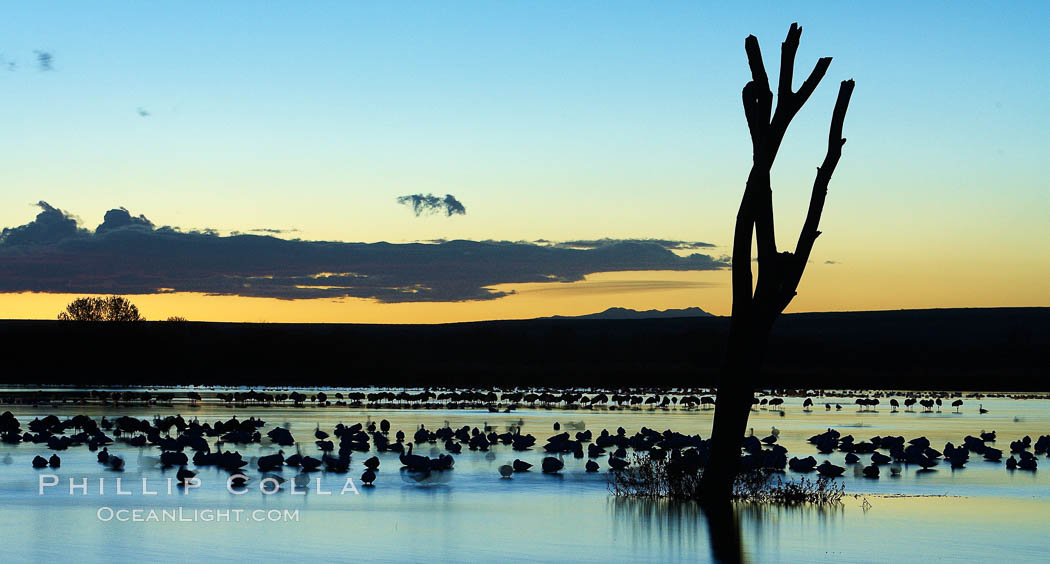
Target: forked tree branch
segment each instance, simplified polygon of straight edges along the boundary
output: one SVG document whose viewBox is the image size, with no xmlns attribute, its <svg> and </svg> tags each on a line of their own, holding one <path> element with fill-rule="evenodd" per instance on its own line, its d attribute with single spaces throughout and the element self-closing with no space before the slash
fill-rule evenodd
<svg viewBox="0 0 1050 564">
<path fill-rule="evenodd" d="M 792 23 L 785 41 L 782 43 L 780 77 L 778 89 L 778 100 L 788 99 L 793 93 L 792 84 L 794 64 L 802 29 L 797 23 Z"/>
<path fill-rule="evenodd" d="M 745 49 L 752 75 L 752 80 L 748 82 L 743 91 L 745 115 L 747 119 L 752 139 L 754 156 L 758 154 L 765 134 L 768 128 L 772 109 L 772 101 L 773 97 L 769 84 L 757 38 L 750 34 L 745 41 Z"/>
<path fill-rule="evenodd" d="M 821 233 L 818 228 L 828 190 L 828 185 L 840 158 L 842 147 L 846 141 L 842 136 L 843 123 L 855 84 L 852 79 L 841 82 L 840 87 L 831 122 L 827 152 L 822 166 L 818 167 L 813 187 L 807 216 L 801 231 L 794 255 L 795 268 L 788 274 L 777 313 L 783 311 L 795 295 L 816 239 Z"/>
<path fill-rule="evenodd" d="M 797 106 L 796 113 L 808 99 L 825 74 L 831 63 L 832 57 L 824 57 L 819 59 L 810 75 L 803 83 L 795 95 L 795 100 Z"/>
<path fill-rule="evenodd" d="M 771 169 L 789 124 L 810 96 L 830 65 L 831 58 L 821 58 L 797 93 L 792 90 L 793 70 L 802 28 L 793 22 L 782 45 L 776 109 L 764 131 L 756 131 L 762 124 L 758 97 L 769 89 L 756 37 L 750 35 L 744 43 L 752 73 L 752 81 L 744 87 L 745 109 L 754 148 L 754 162 L 745 190 L 744 200 L 748 202 L 754 221 L 754 230 L 757 241 L 759 270 L 758 283 L 754 291 L 754 299 L 765 301 L 771 297 L 774 302 L 781 292 L 786 274 L 782 258 L 777 252 L 770 180 Z M 755 100 L 749 109 L 748 100 Z M 750 266 L 750 251 L 748 251 L 748 263 Z"/>
<path fill-rule="evenodd" d="M 738 213 L 734 235 L 733 272 L 734 315 L 749 315 L 758 312 L 761 320 L 771 322 L 787 305 L 794 295 L 816 238 L 820 234 L 817 229 L 830 179 L 841 153 L 843 121 L 853 87 L 853 81 L 842 82 L 832 121 L 828 152 L 823 165 L 819 168 L 806 220 L 794 253 L 779 253 L 776 248 L 770 172 L 789 123 L 806 102 L 824 76 L 831 62 L 831 57 L 820 58 L 797 92 L 792 90 L 793 70 L 802 30 L 797 24 L 792 24 L 782 45 L 776 109 L 772 109 L 772 95 L 757 38 L 750 36 L 744 42 L 752 77 L 742 90 L 742 99 L 753 146 L 753 163 Z M 758 242 L 758 282 L 754 289 L 751 268 L 752 236 Z"/>
</svg>

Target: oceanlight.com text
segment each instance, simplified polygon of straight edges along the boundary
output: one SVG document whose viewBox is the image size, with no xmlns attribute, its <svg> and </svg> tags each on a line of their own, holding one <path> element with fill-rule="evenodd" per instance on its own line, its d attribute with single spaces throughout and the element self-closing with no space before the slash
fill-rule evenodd
<svg viewBox="0 0 1050 564">
<path fill-rule="evenodd" d="M 107 506 L 102 506 L 96 512 L 96 517 L 103 522 L 260 522 L 298 522 L 300 517 L 299 510 L 257 509 L 253 510 L 239 509 L 227 509 L 196 508 L 190 509 L 181 507 L 162 509 L 117 509 Z"/>
</svg>

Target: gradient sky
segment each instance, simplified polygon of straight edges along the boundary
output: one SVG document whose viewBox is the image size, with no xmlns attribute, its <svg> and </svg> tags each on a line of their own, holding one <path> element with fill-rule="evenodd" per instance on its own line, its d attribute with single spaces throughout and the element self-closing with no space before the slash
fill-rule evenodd
<svg viewBox="0 0 1050 564">
<path fill-rule="evenodd" d="M 772 77 L 779 61 L 779 46 L 792 20 L 804 26 L 795 86 L 820 55 L 835 57 L 825 80 L 792 124 L 773 172 L 778 241 L 793 245 L 803 219 L 816 166 L 822 161 L 838 80 L 858 81 L 843 132 L 848 141 L 831 187 L 811 265 L 789 311 L 1050 304 L 1050 40 L 1050 4 L 1045 2 L 855 3 L 546 2 L 288 3 L 41 2 L 7 7 L 0 23 L 0 57 L 15 70 L 0 70 L 0 227 L 31 221 L 38 199 L 72 212 L 92 229 L 107 210 L 121 205 L 159 225 L 232 230 L 295 228 L 302 239 L 402 242 L 437 238 L 487 240 L 661 238 L 714 242 L 725 255 L 751 155 L 739 90 L 750 77 L 742 44 L 748 33 L 758 36 Z M 523 285 L 521 294 L 485 303 L 379 305 L 349 298 L 337 304 L 181 295 L 136 298 L 149 318 L 180 314 L 191 318 L 284 321 L 439 321 L 584 313 L 616 305 L 640 308 L 695 307 L 729 313 L 728 272 L 601 275 L 550 291 Z M 394 199 L 415 192 L 452 193 L 467 206 L 468 215 L 416 217 Z M 0 317 L 53 317 L 68 295 L 0 294 Z M 53 71 L 39 71 L 33 51 L 53 53 Z"/>
</svg>

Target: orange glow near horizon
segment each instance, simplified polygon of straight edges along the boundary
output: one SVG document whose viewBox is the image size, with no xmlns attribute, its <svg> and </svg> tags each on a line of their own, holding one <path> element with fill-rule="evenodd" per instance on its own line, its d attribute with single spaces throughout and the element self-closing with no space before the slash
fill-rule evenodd
<svg viewBox="0 0 1050 564">
<path fill-rule="evenodd" d="M 388 323 L 438 323 L 585 315 L 618 306 L 638 310 L 698 307 L 717 315 L 728 315 L 731 307 L 730 274 L 729 270 L 684 272 L 656 271 L 598 273 L 572 283 L 557 282 L 497 285 L 492 289 L 515 293 L 495 300 L 459 302 L 382 303 L 360 298 L 292 300 L 207 295 L 194 293 L 165 293 L 127 296 L 149 320 L 162 320 L 175 315 L 196 321 L 237 322 Z M 977 273 L 941 264 L 925 272 L 918 266 L 904 274 L 874 262 L 866 264 L 811 264 L 788 312 L 967 307 L 1013 307 L 1050 305 L 1047 289 L 1036 281 L 1040 273 L 1030 272 L 1031 281 L 989 272 Z M 0 319 L 54 319 L 77 294 L 18 293 L 0 295 Z M 951 284 L 963 277 L 967 285 Z"/>
<path fill-rule="evenodd" d="M 676 309 L 695 306 L 705 301 L 716 301 L 716 295 L 725 291 L 726 273 L 714 271 L 702 272 L 624 272 L 595 274 L 575 283 L 538 283 L 497 285 L 492 289 L 516 293 L 493 300 L 459 302 L 381 303 L 374 300 L 355 298 L 292 300 L 230 296 L 212 296 L 195 293 L 170 293 L 127 296 L 148 320 L 162 320 L 170 316 L 178 316 L 197 321 L 254 322 L 379 323 L 440 323 L 502 319 L 524 319 L 557 315 L 583 315 L 614 307 L 637 309 Z M 0 294 L 0 318 L 54 319 L 77 294 L 22 293 L 18 294 Z"/>
</svg>

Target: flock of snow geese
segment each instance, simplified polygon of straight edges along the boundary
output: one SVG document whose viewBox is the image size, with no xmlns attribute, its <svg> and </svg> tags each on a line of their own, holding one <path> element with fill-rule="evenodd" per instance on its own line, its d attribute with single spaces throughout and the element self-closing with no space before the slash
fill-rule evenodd
<svg viewBox="0 0 1050 564">
<path fill-rule="evenodd" d="M 514 426 L 501 433 L 491 429 L 466 426 L 430 429 L 418 424 L 410 439 L 403 430 L 392 431 L 389 420 L 337 425 L 330 433 L 316 426 L 308 452 L 286 427 L 276 426 L 266 431 L 266 421 L 255 417 L 242 420 L 235 417 L 210 423 L 184 419 L 181 415 L 143 419 L 127 416 L 96 419 L 82 414 L 64 419 L 51 415 L 36 418 L 24 424 L 8 411 L 0 415 L 0 442 L 10 445 L 28 444 L 45 446 L 51 453 L 48 458 L 38 454 L 32 461 L 33 468 L 59 468 L 62 462 L 58 452 L 83 445 L 96 454 L 98 462 L 113 471 L 125 470 L 125 460 L 108 449 L 113 443 L 159 451 L 159 464 L 165 468 L 176 468 L 180 483 L 193 478 L 202 467 L 216 467 L 239 475 L 240 486 L 246 481 L 245 470 L 256 470 L 265 476 L 279 476 L 284 469 L 296 472 L 298 476 L 318 471 L 341 474 L 350 472 L 352 455 L 369 456 L 362 463 L 361 483 L 369 487 L 378 479 L 382 453 L 396 453 L 400 472 L 417 477 L 452 471 L 456 456 L 466 452 L 485 453 L 487 460 L 495 460 L 494 450 L 509 448 L 514 452 L 543 451 L 539 471 L 550 474 L 563 472 L 567 458 L 585 460 L 585 472 L 600 472 L 602 458 L 609 472 L 626 470 L 642 456 L 662 463 L 672 471 L 698 472 L 711 460 L 708 440 L 668 429 L 661 432 L 643 427 L 631 436 L 622 427 L 593 434 L 591 430 L 565 431 L 555 422 L 554 433 L 539 446 L 536 437 Z M 778 443 L 780 432 L 774 427 L 768 436 L 760 439 L 751 432 L 743 441 L 741 468 L 802 473 L 814 472 L 830 478 L 841 476 L 852 464 L 858 477 L 878 478 L 882 468 L 888 468 L 892 477 L 900 474 L 901 465 L 915 465 L 925 472 L 942 463 L 960 469 L 978 455 L 984 463 L 1002 464 L 1006 453 L 996 446 L 995 431 L 965 437 L 958 445 L 949 442 L 937 451 L 926 437 L 878 436 L 860 440 L 831 428 L 808 439 L 820 455 L 843 454 L 845 467 L 826 460 L 819 465 L 813 456 L 788 458 L 788 450 Z M 1036 471 L 1039 457 L 1050 452 L 1050 434 L 1033 439 L 1029 436 L 1010 442 L 1006 469 Z M 497 468 L 503 478 L 533 470 L 533 464 L 518 458 Z M 270 455 L 246 458 L 237 451 L 223 448 L 254 445 L 281 449 Z M 434 457 L 417 453 L 426 444 Z M 3 460 L 11 464 L 10 451 Z"/>
</svg>

